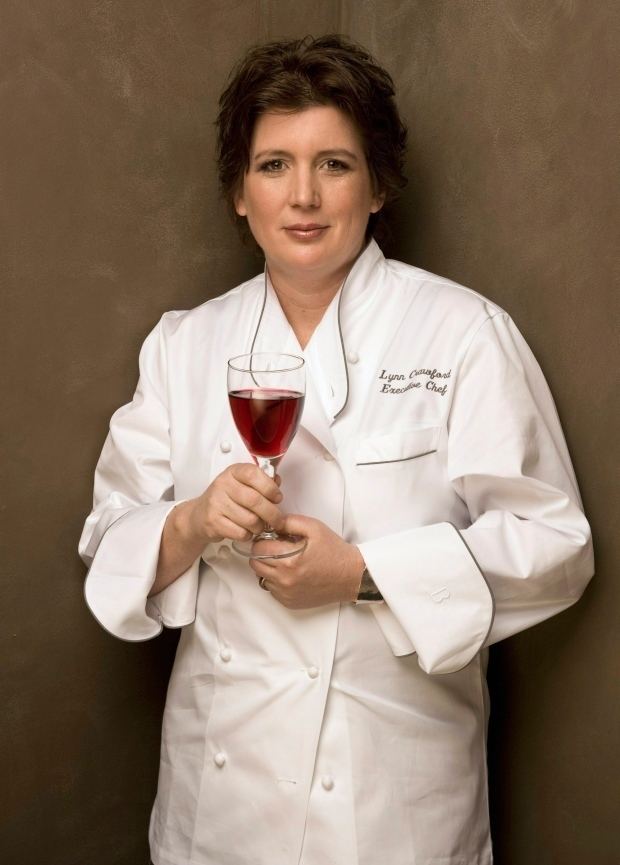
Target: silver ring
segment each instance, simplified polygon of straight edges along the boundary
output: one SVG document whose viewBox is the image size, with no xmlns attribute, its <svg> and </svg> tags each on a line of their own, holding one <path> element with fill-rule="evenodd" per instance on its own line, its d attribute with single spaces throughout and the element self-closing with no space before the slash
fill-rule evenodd
<svg viewBox="0 0 620 865">
<path fill-rule="evenodd" d="M 260 588 L 266 591 L 269 591 L 268 587 L 265 584 L 265 578 L 261 576 L 259 579 L 259 584 Z"/>
</svg>

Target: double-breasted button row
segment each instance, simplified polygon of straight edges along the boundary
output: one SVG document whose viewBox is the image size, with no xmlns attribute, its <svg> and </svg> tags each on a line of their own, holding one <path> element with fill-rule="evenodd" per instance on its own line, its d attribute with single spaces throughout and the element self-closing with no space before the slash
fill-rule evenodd
<svg viewBox="0 0 620 865">
<path fill-rule="evenodd" d="M 233 653 L 231 648 L 227 646 L 222 646 L 219 651 L 219 657 L 222 662 L 227 663 L 231 661 L 233 657 Z M 311 679 L 317 679 L 320 673 L 318 666 L 311 665 L 306 670 L 306 674 Z"/>
<path fill-rule="evenodd" d="M 227 756 L 222 750 L 213 754 L 213 762 L 217 768 L 221 769 L 227 764 Z M 321 784 L 324 790 L 328 792 L 334 789 L 335 783 L 334 778 L 328 774 L 324 774 L 321 779 Z"/>
</svg>

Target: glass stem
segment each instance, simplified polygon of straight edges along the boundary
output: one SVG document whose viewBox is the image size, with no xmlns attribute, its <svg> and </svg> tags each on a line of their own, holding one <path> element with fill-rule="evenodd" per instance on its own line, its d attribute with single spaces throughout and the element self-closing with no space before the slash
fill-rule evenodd
<svg viewBox="0 0 620 865">
<path fill-rule="evenodd" d="M 274 480 L 276 471 L 276 466 L 274 461 L 272 461 L 272 458 L 266 457 L 257 457 L 258 465 L 261 470 L 269 477 Z"/>
<path fill-rule="evenodd" d="M 257 457 L 258 465 L 261 470 L 269 477 L 273 480 L 275 478 L 277 461 L 272 461 L 272 459 L 267 457 Z M 266 524 L 261 535 L 264 539 L 266 535 L 277 540 L 277 534 L 271 525 Z"/>
</svg>

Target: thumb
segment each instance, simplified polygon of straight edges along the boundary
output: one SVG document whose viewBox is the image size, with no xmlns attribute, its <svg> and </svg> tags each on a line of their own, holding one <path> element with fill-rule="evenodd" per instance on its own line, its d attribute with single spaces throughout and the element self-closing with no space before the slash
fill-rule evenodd
<svg viewBox="0 0 620 865">
<path fill-rule="evenodd" d="M 310 537 L 318 521 L 314 519 L 298 514 L 289 514 L 284 517 L 283 526 L 284 532 L 295 535 L 301 535 L 305 537 Z"/>
</svg>

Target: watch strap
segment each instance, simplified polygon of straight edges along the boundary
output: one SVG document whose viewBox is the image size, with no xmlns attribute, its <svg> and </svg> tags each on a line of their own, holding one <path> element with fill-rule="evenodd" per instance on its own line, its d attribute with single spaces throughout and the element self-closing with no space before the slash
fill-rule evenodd
<svg viewBox="0 0 620 865">
<path fill-rule="evenodd" d="M 365 567 L 362 576 L 357 598 L 354 602 L 354 605 L 383 602 L 383 597 L 380 591 L 369 572 L 367 567 Z"/>
</svg>

